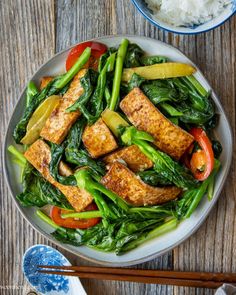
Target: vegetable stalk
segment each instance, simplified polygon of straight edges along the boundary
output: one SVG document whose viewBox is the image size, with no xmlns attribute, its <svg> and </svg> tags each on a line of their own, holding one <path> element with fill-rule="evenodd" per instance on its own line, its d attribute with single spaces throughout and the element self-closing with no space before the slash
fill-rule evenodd
<svg viewBox="0 0 236 295">
<path fill-rule="evenodd" d="M 27 86 L 26 95 L 26 106 L 27 108 L 30 104 L 33 98 L 37 93 L 38 95 L 38 90 L 36 86 L 33 81 L 30 81 Z"/>
<path fill-rule="evenodd" d="M 78 212 L 73 212 L 65 214 L 62 214 L 61 217 L 64 218 L 71 218 L 86 219 L 102 217 L 102 215 L 100 211 L 96 210 L 92 211 Z"/>
<path fill-rule="evenodd" d="M 120 87 L 122 74 L 124 61 L 126 56 L 127 50 L 129 43 L 130 42 L 126 39 L 123 39 L 120 45 L 118 50 L 116 64 L 114 77 L 112 91 L 111 99 L 109 109 L 111 110 L 115 110 L 118 100 L 120 91 Z"/>
<path fill-rule="evenodd" d="M 214 169 L 213 170 L 209 177 L 204 181 L 202 182 L 201 186 L 197 189 L 193 190 L 194 194 L 194 196 L 193 200 L 191 204 L 188 208 L 187 213 L 186 211 L 185 218 L 187 218 L 191 216 L 191 215 L 197 207 L 201 200 L 205 194 L 209 186 L 214 179 L 220 167 L 220 163 L 219 161 L 215 159 Z M 183 197 L 184 199 L 184 196 Z"/>
<path fill-rule="evenodd" d="M 24 168 L 24 167 L 27 162 L 27 161 L 23 154 L 16 149 L 13 145 L 10 145 L 8 148 L 8 150 L 14 157 L 17 164 L 23 168 Z"/>
<path fill-rule="evenodd" d="M 38 210 L 37 209 L 36 214 L 38 217 L 49 225 L 53 227 L 55 229 L 63 229 L 63 228 L 56 224 L 53 220 L 40 210 Z"/>
<path fill-rule="evenodd" d="M 94 180 L 91 172 L 87 169 L 79 169 L 81 170 L 77 171 L 74 175 L 77 181 L 77 185 L 81 188 L 84 189 L 90 193 L 94 198 L 99 210 L 105 214 L 105 216 L 109 216 L 113 218 L 115 218 L 114 214 L 107 205 L 105 201 L 102 196 L 102 194 L 106 196 L 121 209 L 125 211 L 129 211 L 129 207 L 123 199 L 122 199 L 117 195 L 103 186 L 102 184 Z"/>
<path fill-rule="evenodd" d="M 61 89 L 73 78 L 86 63 L 90 57 L 91 53 L 91 48 L 89 47 L 87 47 L 83 52 L 76 62 L 66 74 L 62 76 L 62 78 L 55 83 L 55 88 L 60 89 Z"/>
<path fill-rule="evenodd" d="M 143 233 L 139 238 L 132 241 L 123 246 L 123 247 L 116 252 L 119 255 L 123 253 L 131 250 L 137 247 L 141 244 L 152 239 L 164 234 L 176 228 L 178 224 L 178 220 L 174 218 L 157 227 L 147 233 Z"/>
</svg>

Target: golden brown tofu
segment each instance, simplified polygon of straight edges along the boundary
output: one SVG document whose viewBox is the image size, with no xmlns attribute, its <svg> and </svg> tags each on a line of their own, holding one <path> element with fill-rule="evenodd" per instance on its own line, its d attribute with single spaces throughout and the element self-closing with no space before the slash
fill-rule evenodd
<svg viewBox="0 0 236 295">
<path fill-rule="evenodd" d="M 128 168 L 117 161 L 112 164 L 109 170 L 105 176 L 101 180 L 102 184 L 106 186 L 106 188 L 112 191 L 121 197 L 126 201 L 134 206 L 138 206 L 155 205 L 164 203 L 174 199 L 181 193 L 181 189 L 174 186 L 160 188 L 151 186 L 145 183 L 130 170 Z"/>
<path fill-rule="evenodd" d="M 130 145 L 132 146 L 125 147 L 113 152 L 110 154 L 104 157 L 103 160 L 107 166 L 108 169 L 113 162 L 123 160 L 131 170 L 135 172 L 142 171 L 143 171 L 152 167 L 153 165 L 152 161 L 144 155 L 136 145 Z"/>
<path fill-rule="evenodd" d="M 192 143 L 194 139 L 189 133 L 179 127 L 175 125 L 166 118 L 152 103 L 143 93 L 139 88 L 135 88 L 121 101 L 120 106 L 122 110 L 127 116 L 130 121 L 134 125 L 139 129 L 147 132 L 154 137 L 154 144 L 161 150 L 178 160 Z"/>
<path fill-rule="evenodd" d="M 66 109 L 75 103 L 77 99 L 81 96 L 83 92 L 83 88 L 80 83 L 80 79 L 85 75 L 87 70 L 83 69 L 76 75 L 71 83 L 69 88 L 59 103 L 52 112 L 50 116 L 47 120 L 40 134 L 43 138 L 54 143 L 59 144 L 64 140 L 69 130 L 81 114 L 80 111 L 70 112 L 66 112 Z"/>
<path fill-rule="evenodd" d="M 97 158 L 106 154 L 118 148 L 117 144 L 111 132 L 101 118 L 97 121 L 97 122 L 90 126 L 86 126 L 82 136 L 82 140 L 91 157 L 96 158 Z"/>
<path fill-rule="evenodd" d="M 54 77 L 48 76 L 46 76 L 42 78 L 41 81 L 40 86 L 40 90 L 41 90 L 47 86 L 49 82 L 51 82 Z"/>
<path fill-rule="evenodd" d="M 42 175 L 42 176 L 61 191 L 76 211 L 81 211 L 87 207 L 93 200 L 92 196 L 84 190 L 76 186 L 69 186 L 63 185 L 57 182 L 50 174 L 49 169 L 49 165 L 51 158 L 50 148 L 43 140 L 39 139 L 33 143 L 27 150 L 24 154 L 26 158 Z M 70 169 L 65 163 L 61 163 L 59 169 L 62 174 L 66 176 L 70 175 L 72 171 Z"/>
</svg>

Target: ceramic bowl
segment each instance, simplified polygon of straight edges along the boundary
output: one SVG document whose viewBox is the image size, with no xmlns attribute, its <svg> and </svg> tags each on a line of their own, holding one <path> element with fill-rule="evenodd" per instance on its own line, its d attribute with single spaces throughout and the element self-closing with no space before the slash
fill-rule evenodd
<svg viewBox="0 0 236 295">
<path fill-rule="evenodd" d="M 49 246 L 38 244 L 31 247 L 25 252 L 22 263 L 22 269 L 25 276 L 29 284 L 38 292 L 42 295 L 87 295 L 78 277 L 55 275 L 49 274 L 39 273 L 38 265 L 57 266 L 71 266 L 70 262 L 57 250 Z"/>
<path fill-rule="evenodd" d="M 109 36 L 95 39 L 110 46 L 118 46 L 124 37 L 128 38 L 132 42 L 137 43 L 147 54 L 154 55 L 162 55 L 166 56 L 173 61 L 191 64 L 197 69 L 195 76 L 206 89 L 212 92 L 212 97 L 215 103 L 217 112 L 220 114 L 220 120 L 215 132 L 217 137 L 223 145 L 223 151 L 220 158 L 222 167 L 216 178 L 214 197 L 212 201 L 208 201 L 206 197 L 202 200 L 197 209 L 190 218 L 184 221 L 173 231 L 150 241 L 131 251 L 121 256 L 117 256 L 113 253 L 108 253 L 100 252 L 83 246 L 75 247 L 57 241 L 49 234 L 54 230 L 35 215 L 35 208 L 26 208 L 21 206 L 16 199 L 16 195 L 23 191 L 19 181 L 20 177 L 20 172 L 17 166 L 12 162 L 11 157 L 7 151 L 7 147 L 11 144 L 15 145 L 12 136 L 13 130 L 16 124 L 19 120 L 23 112 L 25 100 L 25 88 L 21 94 L 11 117 L 6 133 L 4 151 L 4 162 L 6 179 L 13 198 L 20 212 L 33 227 L 46 237 L 65 249 L 81 257 L 100 264 L 111 266 L 124 266 L 137 264 L 152 259 L 165 253 L 180 244 L 194 233 L 204 221 L 220 195 L 221 191 L 229 170 L 232 156 L 232 136 L 230 127 L 220 101 L 202 74 L 194 64 L 181 52 L 177 49 L 160 41 L 144 37 L 132 36 Z M 57 54 L 41 67 L 31 78 L 35 83 L 39 85 L 40 78 L 44 76 L 56 75 L 65 72 L 65 61 L 70 48 Z"/>
<path fill-rule="evenodd" d="M 170 32 L 178 34 L 196 34 L 206 32 L 216 28 L 217 27 L 223 24 L 233 15 L 235 14 L 236 10 L 236 0 L 232 0 L 232 4 L 227 5 L 220 15 L 219 15 L 211 20 L 202 24 L 189 27 L 182 27 L 178 26 L 178 27 L 168 24 L 168 23 L 161 20 L 154 16 L 153 12 L 148 7 L 145 1 L 143 0 L 131 0 L 140 13 L 149 21 L 154 25 L 157 27 Z"/>
</svg>

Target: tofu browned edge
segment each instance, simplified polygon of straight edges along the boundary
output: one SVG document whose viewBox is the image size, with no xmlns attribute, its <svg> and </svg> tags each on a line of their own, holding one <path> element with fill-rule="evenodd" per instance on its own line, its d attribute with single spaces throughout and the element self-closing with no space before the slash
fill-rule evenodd
<svg viewBox="0 0 236 295">
<path fill-rule="evenodd" d="M 84 131 L 82 136 L 82 140 L 84 145 L 88 151 L 92 158 L 97 158 L 106 154 L 113 151 L 118 148 L 118 146 L 114 137 L 110 130 L 103 121 L 101 117 L 92 125 L 91 126 L 87 125 Z"/>
<path fill-rule="evenodd" d="M 162 114 L 152 103 L 139 88 L 135 87 L 121 102 L 120 107 L 126 115 L 132 124 L 140 130 L 144 131 L 150 134 L 154 137 L 154 143 L 158 148 L 166 153 L 175 159 L 179 160 L 184 153 L 194 140 L 193 136 L 178 126 L 175 125 Z"/>
<path fill-rule="evenodd" d="M 123 161 L 128 165 L 129 169 L 136 173 L 136 172 L 143 171 L 152 167 L 153 165 L 152 161 L 143 154 L 139 148 L 135 145 L 131 145 L 120 149 L 113 152 L 107 155 L 103 158 L 103 160 L 107 166 L 107 170 L 113 162 L 118 161 Z"/>
<path fill-rule="evenodd" d="M 112 191 L 121 197 L 126 201 L 131 204 L 135 206 L 139 206 L 154 205 L 160 204 L 176 199 L 182 190 L 179 188 L 174 186 L 162 187 L 154 187 L 146 184 L 130 170 L 124 165 L 117 161 L 111 165 L 109 170 L 106 175 L 102 178 L 101 183 L 108 189 Z"/>
<path fill-rule="evenodd" d="M 77 212 L 84 210 L 93 200 L 92 196 L 84 190 L 76 186 L 69 186 L 63 185 L 57 182 L 50 174 L 49 168 L 49 164 L 51 159 L 51 155 L 50 148 L 43 140 L 39 139 L 33 143 L 26 151 L 24 155 L 29 162 L 41 173 L 43 177 L 62 192 L 73 207 Z M 61 171 L 68 176 L 71 172 L 70 168 L 66 164 L 61 161 L 60 167 L 60 171 Z"/>
<path fill-rule="evenodd" d="M 68 90 L 64 95 L 57 106 L 55 107 L 50 116 L 47 120 L 42 130 L 41 131 L 40 136 L 49 141 L 54 143 L 59 144 L 64 140 L 68 133 L 71 127 L 79 117 L 81 113 L 79 110 L 72 112 L 66 112 L 66 109 L 75 103 L 80 96 L 81 96 L 83 92 L 83 88 L 79 80 L 85 75 L 87 71 L 86 69 L 82 69 L 77 73 L 72 81 Z"/>
</svg>

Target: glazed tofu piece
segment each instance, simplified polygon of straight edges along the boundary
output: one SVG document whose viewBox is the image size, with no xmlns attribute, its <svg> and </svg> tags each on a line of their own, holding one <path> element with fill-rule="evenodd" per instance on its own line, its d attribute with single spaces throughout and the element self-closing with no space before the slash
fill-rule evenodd
<svg viewBox="0 0 236 295">
<path fill-rule="evenodd" d="M 48 76 L 46 76 L 42 78 L 41 81 L 40 86 L 40 90 L 41 90 L 47 86 L 49 82 L 51 82 L 54 77 Z"/>
<path fill-rule="evenodd" d="M 126 115 L 132 124 L 136 126 L 140 130 L 145 131 L 153 136 L 155 140 L 154 143 L 158 148 L 168 154 L 175 159 L 179 160 L 180 158 L 194 140 L 193 136 L 184 130 L 179 127 L 175 125 L 164 116 L 152 103 L 144 94 L 139 88 L 135 88 L 120 102 L 120 107 Z"/>
<path fill-rule="evenodd" d="M 64 140 L 67 135 L 70 128 L 80 116 L 80 111 L 70 112 L 66 112 L 66 109 L 75 103 L 77 99 L 81 96 L 83 92 L 83 88 L 80 83 L 80 79 L 85 75 L 87 70 L 82 69 L 74 78 L 70 85 L 69 89 L 64 95 L 59 103 L 52 112 L 50 116 L 47 120 L 40 134 L 43 138 L 54 143 L 59 144 Z"/>
<path fill-rule="evenodd" d="M 39 139 L 33 143 L 27 150 L 24 155 L 29 162 L 41 173 L 43 177 L 60 190 L 65 196 L 74 209 L 79 212 L 85 209 L 93 200 L 92 196 L 84 190 L 76 186 L 69 186 L 63 185 L 59 183 L 50 175 L 49 168 L 49 164 L 51 160 L 51 155 L 50 148 L 43 140 Z M 65 176 L 69 176 L 72 172 L 71 170 L 65 163 L 61 162 L 59 168 L 60 173 Z"/>
<path fill-rule="evenodd" d="M 136 145 L 130 145 L 132 146 L 125 147 L 113 152 L 110 154 L 104 157 L 103 160 L 107 166 L 108 170 L 112 163 L 116 161 L 124 161 L 131 170 L 136 173 L 136 172 L 143 171 L 152 167 L 153 165 L 152 161 L 144 155 Z"/>
<path fill-rule="evenodd" d="M 84 131 L 82 136 L 82 140 L 91 157 L 96 158 L 97 158 L 115 150 L 118 146 L 111 132 L 101 118 L 97 121 L 97 122 L 90 126 L 87 125 Z"/>
<path fill-rule="evenodd" d="M 106 186 L 106 188 L 112 191 L 121 197 L 126 201 L 131 204 L 135 206 L 139 206 L 154 205 L 160 204 L 176 199 L 179 194 L 181 193 L 181 189 L 174 186 L 166 187 L 154 187 L 146 184 L 130 170 L 125 166 L 117 161 L 112 164 L 109 170 L 105 176 L 101 180 L 102 184 Z"/>
</svg>

